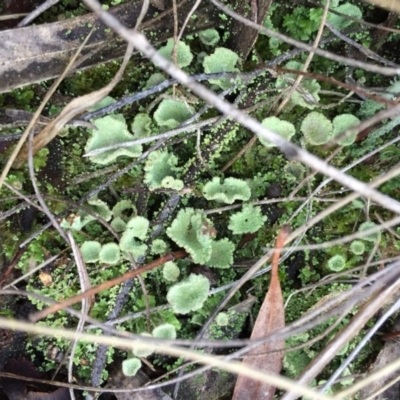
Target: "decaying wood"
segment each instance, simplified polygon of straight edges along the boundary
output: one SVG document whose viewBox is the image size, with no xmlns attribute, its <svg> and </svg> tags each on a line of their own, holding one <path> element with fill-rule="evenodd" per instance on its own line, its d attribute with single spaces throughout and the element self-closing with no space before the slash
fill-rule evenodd
<svg viewBox="0 0 400 400">
<path fill-rule="evenodd" d="M 19 87 L 57 77 L 62 73 L 71 57 L 77 50 L 94 25 L 96 29 L 89 41 L 82 51 L 81 62 L 77 69 L 86 69 L 93 66 L 122 57 L 126 48 L 126 43 L 120 39 L 108 28 L 104 25 L 94 13 L 58 22 L 0 31 L 0 93 L 6 92 Z M 167 1 L 168 8 L 162 12 L 154 7 L 150 7 L 142 26 L 142 31 L 150 37 L 153 43 L 160 43 L 172 37 L 173 18 L 171 5 L 171 1 Z M 196 13 L 197 18 L 189 23 L 184 33 L 188 34 L 202 30 L 220 23 L 217 10 L 207 2 L 203 2 Z M 142 0 L 134 0 L 109 10 L 127 27 L 134 27 L 142 5 Z M 180 26 L 193 5 L 193 1 L 179 1 L 178 17 Z"/>
</svg>

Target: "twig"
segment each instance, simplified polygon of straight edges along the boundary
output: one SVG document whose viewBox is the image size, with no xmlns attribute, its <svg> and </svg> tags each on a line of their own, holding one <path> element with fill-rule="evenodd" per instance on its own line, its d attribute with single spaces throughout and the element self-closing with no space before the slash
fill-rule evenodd
<svg viewBox="0 0 400 400">
<path fill-rule="evenodd" d="M 23 19 L 18 25 L 18 27 L 23 27 L 27 25 L 36 18 L 42 13 L 51 7 L 59 2 L 61 0 L 46 0 L 45 2 L 40 5 Z"/>
</svg>

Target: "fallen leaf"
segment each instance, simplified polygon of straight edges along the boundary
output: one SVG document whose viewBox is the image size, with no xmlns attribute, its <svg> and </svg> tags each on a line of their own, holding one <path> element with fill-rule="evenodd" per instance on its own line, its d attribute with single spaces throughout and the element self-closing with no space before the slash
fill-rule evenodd
<svg viewBox="0 0 400 400">
<path fill-rule="evenodd" d="M 284 306 L 278 273 L 278 268 L 280 252 L 279 251 L 283 246 L 286 239 L 289 233 L 289 226 L 283 226 L 278 236 L 272 261 L 271 279 L 270 286 L 258 315 L 250 338 L 254 340 L 264 337 L 277 330 L 284 327 L 285 323 L 284 312 Z M 275 351 L 284 348 L 284 339 L 277 340 L 264 343 L 247 353 L 242 362 L 251 367 L 267 372 L 279 373 L 282 367 L 283 351 Z M 268 384 L 262 383 L 243 375 L 239 375 L 235 387 L 232 400 L 246 400 L 250 399 L 265 400 L 273 400 L 276 388 Z"/>
</svg>

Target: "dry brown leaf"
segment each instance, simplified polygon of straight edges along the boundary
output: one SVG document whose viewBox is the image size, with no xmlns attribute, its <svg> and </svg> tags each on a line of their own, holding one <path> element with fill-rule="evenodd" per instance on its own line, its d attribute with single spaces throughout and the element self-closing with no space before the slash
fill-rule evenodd
<svg viewBox="0 0 400 400">
<path fill-rule="evenodd" d="M 270 286 L 258 315 L 252 332 L 251 339 L 259 339 L 285 326 L 284 305 L 278 274 L 278 266 L 280 254 L 278 250 L 282 248 L 289 233 L 289 226 L 284 226 L 279 233 L 272 262 L 271 279 Z M 267 342 L 250 351 L 243 359 L 243 363 L 250 366 L 266 372 L 280 373 L 282 366 L 283 352 L 275 351 L 284 348 L 284 339 L 280 339 L 275 341 Z M 246 400 L 250 399 L 265 400 L 273 399 L 276 388 L 270 385 L 253 380 L 248 377 L 239 375 L 236 384 L 232 400 Z"/>
</svg>

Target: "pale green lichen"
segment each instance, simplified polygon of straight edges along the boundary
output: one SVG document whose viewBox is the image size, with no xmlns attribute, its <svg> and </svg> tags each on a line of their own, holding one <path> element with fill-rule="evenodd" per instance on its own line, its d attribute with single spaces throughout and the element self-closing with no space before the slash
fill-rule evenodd
<svg viewBox="0 0 400 400">
<path fill-rule="evenodd" d="M 358 232 L 360 232 L 360 233 L 374 228 L 378 228 L 378 224 L 377 226 L 374 222 L 368 221 L 367 221 L 363 223 L 359 226 Z M 367 241 L 374 242 L 380 238 L 380 232 L 378 231 L 374 233 L 367 236 L 363 236 L 362 239 Z"/>
<path fill-rule="evenodd" d="M 124 360 L 122 363 L 122 370 L 124 375 L 127 376 L 135 376 L 138 371 L 141 367 L 141 363 L 140 359 L 139 359 L 135 357 Z"/>
<path fill-rule="evenodd" d="M 235 245 L 227 239 L 222 239 L 218 241 L 216 240 L 212 242 L 212 250 L 210 258 L 204 263 L 208 266 L 219 268 L 229 268 L 233 263 L 233 253 L 235 249 Z"/>
<path fill-rule="evenodd" d="M 115 217 L 111 222 L 110 224 L 113 229 L 117 232 L 121 232 L 125 231 L 126 227 L 126 222 L 120 217 Z"/>
<path fill-rule="evenodd" d="M 229 316 L 228 314 L 224 312 L 221 312 L 217 314 L 215 321 L 217 325 L 222 326 L 227 326 L 229 323 Z"/>
<path fill-rule="evenodd" d="M 119 217 L 123 220 L 126 221 L 133 216 L 136 215 L 136 208 L 133 203 L 129 200 L 119 200 L 112 209 L 112 213 L 114 217 Z"/>
<path fill-rule="evenodd" d="M 212 248 L 212 239 L 215 235 L 212 222 L 208 219 L 202 211 L 186 208 L 187 209 L 180 210 L 177 216 L 167 230 L 167 235 L 190 254 L 194 262 L 201 264 L 203 264 L 210 259 Z"/>
<path fill-rule="evenodd" d="M 101 244 L 97 241 L 85 241 L 80 248 L 80 249 L 84 262 L 89 263 L 93 263 L 98 261 L 99 259 L 99 255 L 101 248 Z"/>
<path fill-rule="evenodd" d="M 346 260 L 344 256 L 342 255 L 339 254 L 332 256 L 328 261 L 327 265 L 330 270 L 337 272 L 341 271 L 345 268 L 346 264 Z"/>
<path fill-rule="evenodd" d="M 306 170 L 305 166 L 301 163 L 297 161 L 288 161 L 284 167 L 284 171 L 285 173 L 284 175 L 288 181 L 293 182 L 297 182 L 301 181 L 304 177 Z"/>
<path fill-rule="evenodd" d="M 167 152 L 155 151 L 149 155 L 144 168 L 145 172 L 145 177 L 144 182 L 149 185 L 150 189 L 155 189 L 164 187 L 171 188 L 175 190 L 181 190 L 183 187 L 183 181 L 177 178 L 177 173 L 181 170 L 176 166 L 178 162 L 177 157 Z"/>
<path fill-rule="evenodd" d="M 223 202 L 227 204 L 232 204 L 235 200 L 239 200 L 246 201 L 251 197 L 251 191 L 249 185 L 245 181 L 238 179 L 230 177 L 225 179 L 223 183 L 219 182 L 222 180 L 218 177 L 214 177 L 211 182 L 207 182 L 203 189 L 204 197 L 208 200 L 215 200 Z"/>
<path fill-rule="evenodd" d="M 351 130 L 350 128 L 359 125 L 360 121 L 358 118 L 351 114 L 340 114 L 334 118 L 332 122 L 333 126 L 333 134 L 334 138 L 339 135 L 347 131 L 346 137 L 344 137 L 338 140 L 338 143 L 343 146 L 348 146 L 354 143 L 357 136 L 358 132 L 357 130 Z"/>
<path fill-rule="evenodd" d="M 108 106 L 116 102 L 116 101 L 113 97 L 109 96 L 106 96 L 98 102 L 93 106 L 89 108 L 88 109 L 89 112 L 93 112 Z"/>
<path fill-rule="evenodd" d="M 220 35 L 216 29 L 211 28 L 200 32 L 199 37 L 202 43 L 208 46 L 214 46 L 218 43 L 220 39 Z"/>
<path fill-rule="evenodd" d="M 149 115 L 144 113 L 140 113 L 135 116 L 135 117 L 131 125 L 131 129 L 134 134 L 134 139 L 138 139 L 151 136 L 152 132 L 151 127 L 152 120 L 149 116 Z"/>
<path fill-rule="evenodd" d="M 236 65 L 239 60 L 239 56 L 235 53 L 227 48 L 219 47 L 210 56 L 206 56 L 203 61 L 203 66 L 206 73 L 233 72 L 240 72 L 236 67 Z M 233 85 L 230 79 L 210 79 L 209 82 L 218 86 L 223 90 L 227 89 Z"/>
<path fill-rule="evenodd" d="M 129 132 L 124 117 L 120 113 L 99 118 L 93 122 L 97 129 L 92 130 L 92 136 L 88 141 L 85 150 L 87 152 L 122 143 L 133 140 L 135 138 Z M 107 164 L 116 161 L 117 157 L 122 156 L 127 156 L 133 158 L 139 157 L 142 152 L 142 145 L 135 145 L 125 148 L 121 148 L 110 150 L 104 152 L 90 157 L 90 160 L 95 163 L 102 164 Z"/>
<path fill-rule="evenodd" d="M 362 13 L 359 7 L 355 5 L 349 3 L 345 3 L 336 7 L 332 9 L 338 12 L 349 16 L 355 18 L 362 19 Z M 350 26 L 353 22 L 353 21 L 336 14 L 330 13 L 328 15 L 328 20 L 336 29 L 341 30 L 346 28 Z"/>
<path fill-rule="evenodd" d="M 261 124 L 266 128 L 278 134 L 284 138 L 284 139 L 289 140 L 293 137 L 296 131 L 294 125 L 287 121 L 282 120 L 274 116 L 272 116 L 264 119 Z M 259 139 L 262 144 L 267 147 L 275 147 L 275 144 L 259 136 Z"/>
<path fill-rule="evenodd" d="M 177 335 L 176 334 L 176 330 L 174 325 L 167 323 L 163 323 L 165 324 L 160 325 L 153 329 L 152 334 L 155 338 L 170 339 L 175 339 Z"/>
<path fill-rule="evenodd" d="M 291 97 L 291 104 L 299 106 L 305 108 L 311 109 L 315 108 L 318 103 L 320 99 L 318 94 L 321 88 L 318 82 L 314 79 L 303 79 L 302 83 L 300 88 L 293 93 Z M 293 73 L 285 73 L 277 78 L 275 85 L 278 88 L 282 89 L 287 87 L 292 84 L 298 75 Z M 297 61 L 289 61 L 285 66 L 285 68 L 298 71 L 302 71 L 304 66 L 305 65 Z"/>
<path fill-rule="evenodd" d="M 177 46 L 176 59 L 177 65 L 181 68 L 189 66 L 192 61 L 193 57 L 190 48 L 185 42 L 179 41 Z M 174 47 L 174 43 L 175 45 L 174 39 L 170 38 L 172 39 L 168 39 L 167 44 L 159 49 L 159 53 L 170 61 L 172 61 L 172 54 Z"/>
<path fill-rule="evenodd" d="M 146 83 L 145 88 L 146 89 L 150 88 L 159 84 L 166 80 L 164 74 L 158 72 L 153 74 L 149 77 L 149 78 Z"/>
<path fill-rule="evenodd" d="M 145 239 L 149 228 L 149 221 L 147 218 L 140 216 L 136 216 L 132 218 L 127 222 L 126 230 L 131 230 L 132 232 L 133 237 L 143 240 Z"/>
<path fill-rule="evenodd" d="M 322 114 L 318 112 L 311 112 L 306 116 L 302 122 L 301 127 L 301 131 L 304 135 L 305 140 L 312 145 L 320 145 L 324 144 L 328 142 L 332 139 L 333 133 L 333 127 L 331 122 Z"/>
<path fill-rule="evenodd" d="M 164 254 L 169 250 L 169 246 L 168 245 L 164 240 L 160 239 L 154 239 L 151 245 L 151 254 L 154 254 L 159 255 Z"/>
<path fill-rule="evenodd" d="M 140 347 L 135 347 L 133 344 L 132 354 L 133 356 L 138 357 L 147 357 L 151 355 L 154 351 L 154 348 L 150 346 L 146 348 Z M 146 332 L 139 334 L 144 337 L 152 337 L 152 335 Z"/>
<path fill-rule="evenodd" d="M 248 204 L 243 206 L 242 211 L 234 214 L 230 217 L 230 221 L 228 227 L 234 234 L 254 233 L 261 228 L 267 218 L 261 214 L 261 207 L 256 207 Z"/>
<path fill-rule="evenodd" d="M 191 274 L 188 278 L 172 286 L 169 290 L 167 296 L 167 300 L 171 305 L 175 313 L 182 314 L 187 314 L 192 311 L 195 311 L 202 308 L 204 301 L 207 299 L 210 285 L 208 279 L 202 275 Z"/>
<path fill-rule="evenodd" d="M 350 250 L 353 254 L 358 255 L 362 255 L 365 251 L 365 244 L 360 240 L 354 240 L 350 245 Z"/>
<path fill-rule="evenodd" d="M 112 265 L 117 263 L 120 259 L 120 250 L 119 246 L 115 243 L 107 243 L 102 246 L 100 251 L 99 254 L 99 258 L 100 262 Z"/>
<path fill-rule="evenodd" d="M 162 271 L 164 279 L 170 282 L 176 282 L 180 274 L 180 270 L 176 263 L 172 261 L 168 261 L 170 262 L 165 263 Z"/>
<path fill-rule="evenodd" d="M 154 118 L 159 126 L 168 128 L 173 129 L 177 127 L 193 115 L 192 109 L 187 106 L 184 102 L 168 99 L 162 100 L 154 114 Z"/>
<path fill-rule="evenodd" d="M 126 229 L 122 235 L 120 241 L 119 246 L 122 251 L 131 253 L 134 257 L 138 257 L 146 253 L 147 245 L 142 243 L 137 240 L 137 234 L 134 229 Z"/>
</svg>

